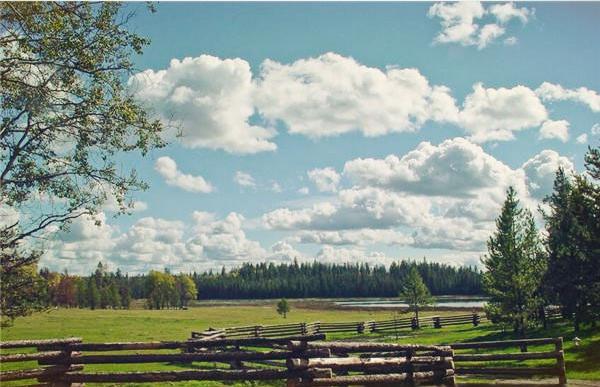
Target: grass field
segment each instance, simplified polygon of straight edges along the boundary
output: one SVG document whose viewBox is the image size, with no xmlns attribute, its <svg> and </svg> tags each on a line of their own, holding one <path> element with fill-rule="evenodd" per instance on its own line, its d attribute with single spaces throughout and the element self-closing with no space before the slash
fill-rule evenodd
<svg viewBox="0 0 600 387">
<path fill-rule="evenodd" d="M 292 311 L 285 320 L 277 315 L 272 305 L 215 305 L 191 308 L 187 310 L 97 310 L 67 309 L 52 310 L 16 320 L 14 327 L 2 329 L 1 340 L 58 338 L 74 336 L 83 338 L 86 342 L 175 340 L 189 339 L 191 330 L 201 330 L 211 327 L 221 327 L 257 324 L 274 324 L 287 322 L 314 321 L 328 322 L 377 320 L 393 318 L 393 313 L 389 311 L 373 311 L 322 309 L 292 303 Z M 565 348 L 568 376 L 571 379 L 600 380 L 600 329 L 585 329 L 577 335 L 583 340 L 579 348 L 573 345 L 574 334 L 567 323 L 560 323 L 547 330 L 530 331 L 530 337 L 547 337 L 564 336 Z M 380 335 L 328 335 L 328 339 L 345 338 L 351 337 L 364 340 L 393 341 L 405 343 L 440 344 L 464 341 L 500 340 L 513 338 L 511 333 L 502 331 L 492 324 L 483 324 L 476 328 L 469 324 L 438 329 L 426 328 L 416 332 L 404 330 L 397 341 L 394 334 Z M 86 366 L 86 370 L 94 371 L 119 370 L 137 370 L 182 369 L 175 365 L 140 364 L 133 365 Z M 427 311 L 422 316 L 463 314 L 456 311 Z M 185 385 L 217 386 L 221 383 L 185 383 Z"/>
</svg>

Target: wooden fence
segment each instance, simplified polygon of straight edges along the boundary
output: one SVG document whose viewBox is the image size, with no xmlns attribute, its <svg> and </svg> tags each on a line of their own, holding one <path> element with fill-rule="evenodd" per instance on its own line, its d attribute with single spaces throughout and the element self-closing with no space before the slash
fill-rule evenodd
<svg viewBox="0 0 600 387">
<path fill-rule="evenodd" d="M 384 344 L 314 342 L 325 338 L 324 334 L 278 338 L 245 338 L 239 339 L 225 338 L 164 342 L 86 343 L 77 338 L 57 340 L 35 340 L 4 342 L 0 344 L 3 353 L 0 358 L 2 363 L 37 361 L 39 366 L 35 368 L 0 372 L 0 383 L 37 379 L 38 385 L 53 386 L 69 386 L 76 383 L 123 383 L 170 382 L 194 380 L 198 381 L 250 381 L 287 380 L 288 386 L 311 386 L 405 384 L 455 384 L 451 347 Z M 84 372 L 84 366 L 88 364 L 137 364 L 142 363 L 164 363 L 180 366 L 183 370 L 111 372 Z M 192 362 L 222 364 L 217 368 L 199 369 L 197 363 L 192 370 Z M 4 353 L 15 349 L 36 348 L 36 353 Z M 393 355 L 384 357 L 364 356 L 366 352 L 390 354 L 391 350 L 395 351 Z"/>
<path fill-rule="evenodd" d="M 465 324 L 479 325 L 485 317 L 476 313 L 451 316 L 435 316 L 423 318 L 418 321 L 414 318 L 406 318 L 375 321 L 329 322 L 294 323 L 273 325 L 255 325 L 214 329 L 213 328 L 200 332 L 192 332 L 192 339 L 228 337 L 234 338 L 249 337 L 282 337 L 292 335 L 302 335 L 324 333 L 372 333 L 391 332 L 406 329 L 414 329 L 427 326 L 437 328 L 442 328 L 447 326 Z"/>
<path fill-rule="evenodd" d="M 516 376 L 520 378 L 537 377 L 557 377 L 559 384 L 563 386 L 567 382 L 563 348 L 563 338 L 553 338 L 527 339 L 515 340 L 461 343 L 450 344 L 451 348 L 455 351 L 454 356 L 457 375 L 470 375 L 504 377 Z M 500 350 L 517 346 L 521 351 L 507 353 L 503 351 L 491 353 L 495 350 Z M 539 364 L 539 360 L 553 360 L 551 364 Z M 509 364 L 499 367 L 495 364 L 509 362 Z M 535 351 L 528 352 L 531 346 L 535 347 Z M 535 364 L 531 364 L 530 360 L 536 360 Z M 483 349 L 487 353 L 480 353 Z M 546 348 L 550 346 L 550 351 Z"/>
</svg>

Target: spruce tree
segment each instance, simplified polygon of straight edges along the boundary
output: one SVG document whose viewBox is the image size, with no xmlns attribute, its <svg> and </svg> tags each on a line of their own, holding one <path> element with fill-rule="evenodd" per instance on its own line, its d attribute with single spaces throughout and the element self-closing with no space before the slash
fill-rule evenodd
<svg viewBox="0 0 600 387">
<path fill-rule="evenodd" d="M 481 260 L 487 270 L 483 273 L 483 281 L 484 289 L 490 297 L 488 310 L 494 312 L 494 320 L 512 325 L 515 331 L 523 337 L 531 319 L 535 319 L 541 300 L 539 292 L 543 275 L 545 271 L 545 259 L 533 217 L 530 211 L 521 208 L 516 191 L 510 186 L 500 214 L 496 221 L 497 230 L 488 241 L 488 254 Z"/>
<path fill-rule="evenodd" d="M 409 304 L 410 309 L 414 311 L 417 325 L 417 329 L 419 326 L 419 311 L 420 307 L 426 306 L 432 303 L 432 299 L 429 290 L 425 284 L 415 265 L 412 265 L 405 280 L 405 284 L 402 291 L 400 293 L 400 297 Z"/>
</svg>

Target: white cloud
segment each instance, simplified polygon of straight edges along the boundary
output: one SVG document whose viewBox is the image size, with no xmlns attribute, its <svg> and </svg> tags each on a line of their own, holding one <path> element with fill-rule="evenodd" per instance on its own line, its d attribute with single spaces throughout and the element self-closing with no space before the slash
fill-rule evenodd
<svg viewBox="0 0 600 387">
<path fill-rule="evenodd" d="M 240 171 L 236 171 L 236 172 L 233 178 L 233 181 L 239 185 L 243 187 L 250 187 L 254 188 L 256 187 L 256 183 L 254 178 L 248 173 L 247 173 Z"/>
<path fill-rule="evenodd" d="M 460 1 L 451 3 L 442 2 L 432 5 L 428 11 L 428 17 L 433 18 L 439 18 L 442 29 L 434 39 L 434 43 L 456 43 L 465 46 L 476 46 L 481 50 L 505 34 L 507 23 L 514 18 L 519 19 L 523 24 L 527 23 L 533 11 L 524 7 L 518 9 L 512 2 L 492 5 L 486 9 L 479 1 Z M 511 37 L 505 40 L 505 44 L 511 45 L 516 43 L 516 38 Z M 489 23 L 484 23 L 483 18 L 489 14 L 495 22 Z"/>
<path fill-rule="evenodd" d="M 432 18 L 436 17 L 440 19 L 442 29 L 439 34 L 435 37 L 435 41 L 439 43 L 459 43 L 466 46 L 476 44 L 476 34 L 479 27 L 475 22 L 475 20 L 483 17 L 486 11 L 479 1 L 462 1 L 454 3 L 437 3 L 431 6 L 428 12 L 428 16 Z"/>
<path fill-rule="evenodd" d="M 509 2 L 502 4 L 495 4 L 489 7 L 489 11 L 501 24 L 505 24 L 514 18 L 518 19 L 524 24 L 528 22 L 529 18 L 533 13 L 533 10 L 523 7 L 518 9 L 513 2 Z"/>
<path fill-rule="evenodd" d="M 486 88 L 479 83 L 474 85 L 473 92 L 466 97 L 460 116 L 461 126 L 471 135 L 471 139 L 476 142 L 495 141 L 504 141 L 514 139 L 514 132 L 540 125 L 548 116 L 546 109 L 534 92 L 530 89 L 521 85 L 510 88 Z"/>
<path fill-rule="evenodd" d="M 542 125 L 540 129 L 540 139 L 557 139 L 563 142 L 567 142 L 569 138 L 569 127 L 570 125 L 568 121 L 564 120 L 552 121 L 554 120 L 546 120 Z"/>
<path fill-rule="evenodd" d="M 443 86 L 431 86 L 428 81 L 418 70 L 389 67 L 384 71 L 362 65 L 353 59 L 333 53 L 328 53 L 315 58 L 301 59 L 291 64 L 283 64 L 270 60 L 263 61 L 256 97 L 256 105 L 263 117 L 272 122 L 284 121 L 290 133 L 300 134 L 313 138 L 332 136 L 357 130 L 367 136 L 377 136 L 395 132 L 415 131 L 427 120 L 446 121 L 455 121 L 458 111 L 448 89 Z"/>
<path fill-rule="evenodd" d="M 519 174 L 511 169 L 500 161 L 489 155 L 479 146 L 463 138 L 448 139 L 437 146 L 427 142 L 423 142 L 414 150 L 409 152 L 401 158 L 395 155 L 390 155 L 383 159 L 357 159 L 346 162 L 344 169 L 344 175 L 349 177 L 354 182 L 364 186 L 376 186 L 397 191 L 428 195 L 453 196 L 471 196 L 481 189 L 501 187 L 502 192 L 510 185 L 516 185 L 520 178 Z"/>
<path fill-rule="evenodd" d="M 281 193 L 283 190 L 281 186 L 278 182 L 274 181 L 271 181 L 270 184 L 270 190 L 273 192 L 277 193 Z"/>
<path fill-rule="evenodd" d="M 327 231 L 320 230 L 310 231 L 302 231 L 292 238 L 299 243 L 308 243 L 328 245 L 355 245 L 360 246 L 381 243 L 388 245 L 411 245 L 414 241 L 412 237 L 404 234 L 396 230 L 386 230 L 363 228 L 365 229 L 351 230 Z"/>
<path fill-rule="evenodd" d="M 156 160 L 154 168 L 165 180 L 168 185 L 177 187 L 189 192 L 204 193 L 209 193 L 214 190 L 213 186 L 201 176 L 194 176 L 189 174 L 185 174 L 178 170 L 176 162 L 168 156 L 163 156 Z"/>
<path fill-rule="evenodd" d="M 315 185 L 320 192 L 336 192 L 341 177 L 332 167 L 326 167 L 328 168 L 314 169 L 307 172 L 308 177 Z"/>
<path fill-rule="evenodd" d="M 596 91 L 583 87 L 575 89 L 564 89 L 561 85 L 544 82 L 536 91 L 542 100 L 550 102 L 557 101 L 563 101 L 568 100 L 581 103 L 586 105 L 594 112 L 600 112 L 600 96 Z"/>
<path fill-rule="evenodd" d="M 530 193 L 534 198 L 541 199 L 548 195 L 552 192 L 555 175 L 559 167 L 563 167 L 565 171 L 570 172 L 575 170 L 573 164 L 568 158 L 561 156 L 556 152 L 552 150 L 544 150 L 527 161 L 521 167 L 525 173 L 527 185 Z"/>
<path fill-rule="evenodd" d="M 590 133 L 595 136 L 600 135 L 600 125 L 599 123 L 595 123 L 590 130 Z"/>
<path fill-rule="evenodd" d="M 586 144 L 588 141 L 588 135 L 585 133 L 583 133 L 576 138 L 576 142 L 579 144 Z"/>
<path fill-rule="evenodd" d="M 335 248 L 331 246 L 325 246 L 317 253 L 316 258 L 317 262 L 333 263 L 338 263 L 342 262 L 355 263 L 361 262 L 377 264 L 383 264 L 388 265 L 397 260 L 387 256 L 381 252 L 368 252 L 362 249 L 350 248 Z"/>
<path fill-rule="evenodd" d="M 308 195 L 310 192 L 309 188 L 307 187 L 301 187 L 297 192 L 302 195 Z"/>
<path fill-rule="evenodd" d="M 288 243 L 283 241 L 280 241 L 271 246 L 271 254 L 266 258 L 270 261 L 285 262 L 291 262 L 296 259 L 299 261 L 309 259 L 305 255 L 300 252 Z"/>
<path fill-rule="evenodd" d="M 504 40 L 504 44 L 508 46 L 512 46 L 518 43 L 518 39 L 516 37 L 512 36 L 510 37 L 509 37 Z"/>
<path fill-rule="evenodd" d="M 238 154 L 248 154 L 276 150 L 276 145 L 268 140 L 275 134 L 272 130 L 248 123 L 254 112 L 253 97 L 254 87 L 250 66 L 244 59 L 222 59 L 207 55 L 202 55 L 196 58 L 172 59 L 167 69 L 157 71 L 147 70 L 132 76 L 128 83 L 138 98 L 151 106 L 167 123 L 174 122 L 181 130 L 181 142 L 185 147 L 219 149 Z"/>
</svg>

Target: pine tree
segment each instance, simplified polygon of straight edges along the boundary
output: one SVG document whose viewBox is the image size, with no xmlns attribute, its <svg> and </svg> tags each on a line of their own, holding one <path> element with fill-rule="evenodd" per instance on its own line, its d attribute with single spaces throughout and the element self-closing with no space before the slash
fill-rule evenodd
<svg viewBox="0 0 600 387">
<path fill-rule="evenodd" d="M 284 298 L 283 298 L 278 302 L 277 307 L 277 313 L 283 316 L 283 318 L 286 318 L 288 313 L 290 312 L 290 307 L 286 299 Z"/>
<path fill-rule="evenodd" d="M 425 284 L 415 265 L 412 265 L 405 280 L 405 285 L 399 295 L 403 300 L 409 304 L 410 309 L 414 311 L 417 327 L 418 328 L 420 324 L 419 321 L 419 309 L 432 303 L 432 299 L 429 290 Z"/>
<path fill-rule="evenodd" d="M 490 297 L 489 308 L 494 320 L 511 324 L 516 332 L 524 336 L 530 319 L 534 318 L 541 302 L 539 295 L 541 280 L 545 271 L 545 257 L 542 250 L 539 238 L 531 212 L 520 208 L 520 204 L 515 190 L 510 186 L 500 215 L 496 221 L 497 230 L 488 242 L 488 255 L 484 257 L 482 261 L 487 270 L 483 275 L 483 281 L 484 289 Z"/>
</svg>

